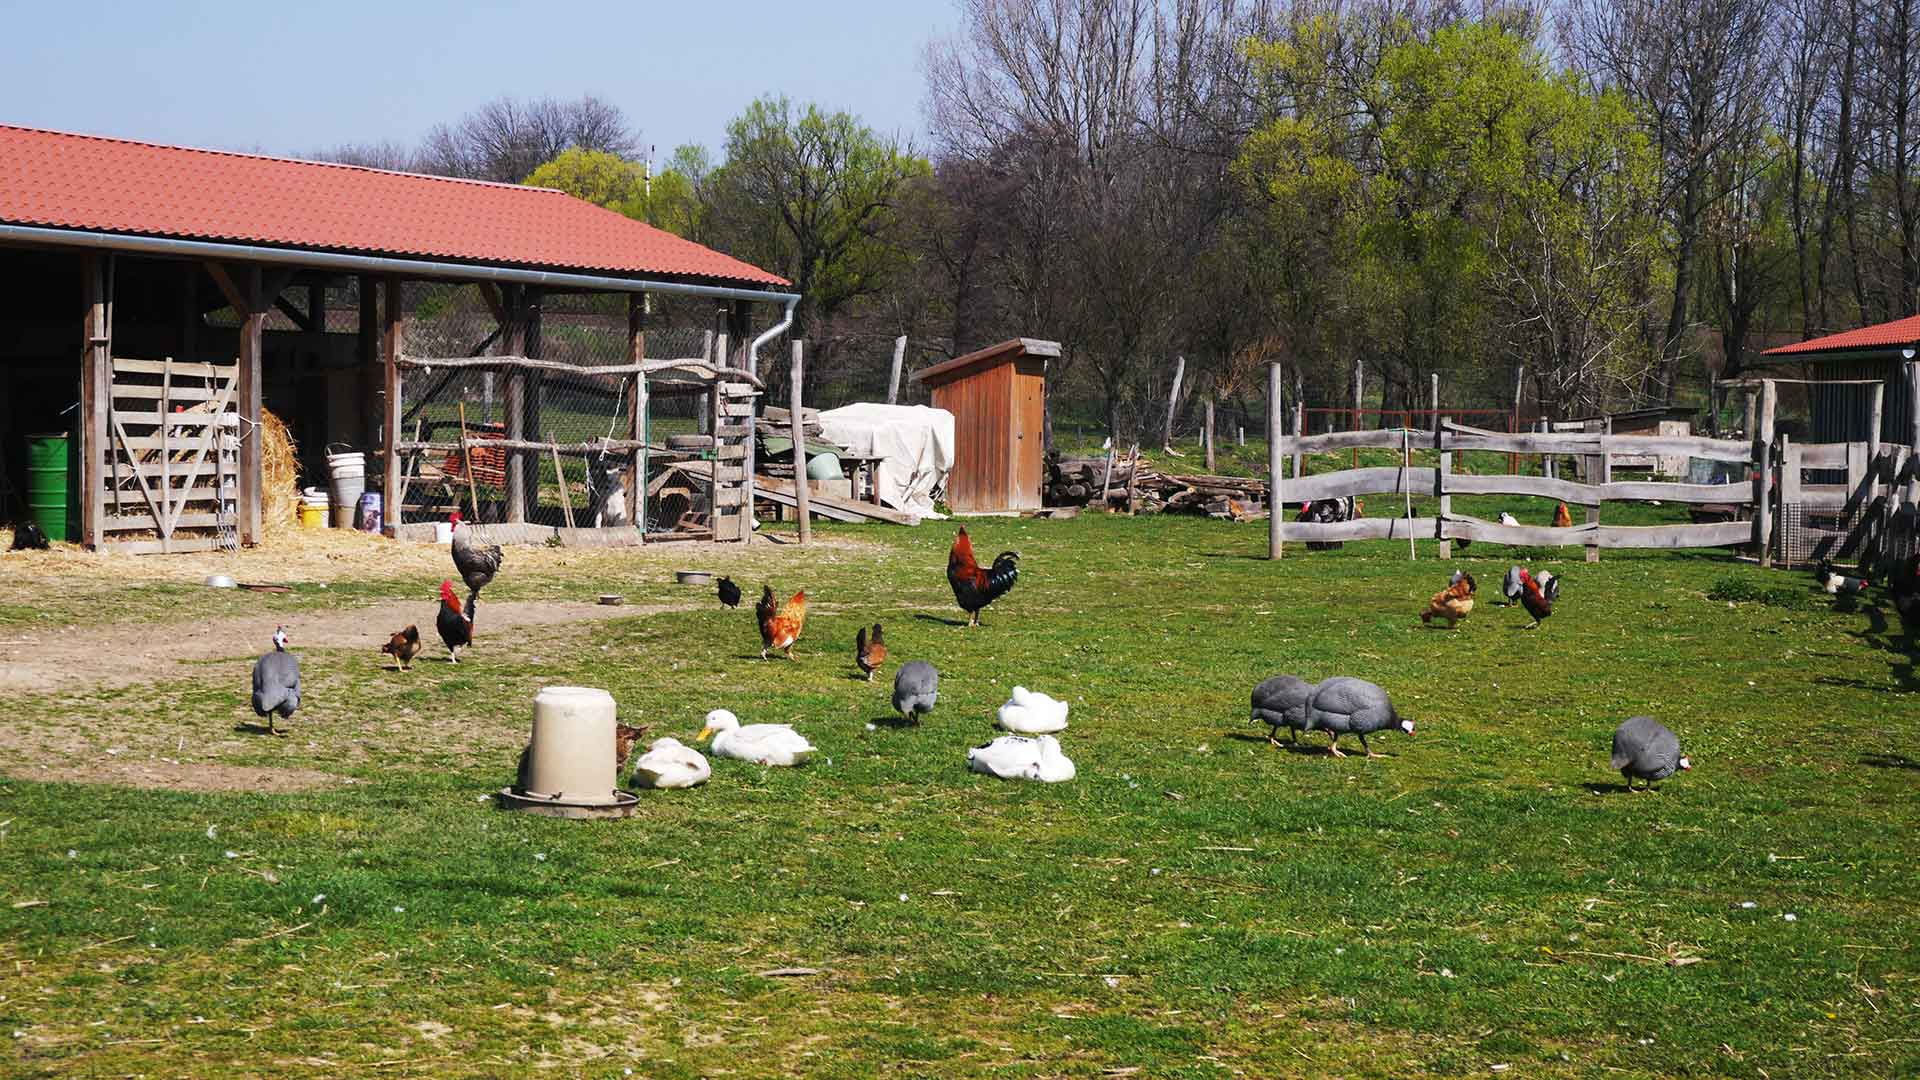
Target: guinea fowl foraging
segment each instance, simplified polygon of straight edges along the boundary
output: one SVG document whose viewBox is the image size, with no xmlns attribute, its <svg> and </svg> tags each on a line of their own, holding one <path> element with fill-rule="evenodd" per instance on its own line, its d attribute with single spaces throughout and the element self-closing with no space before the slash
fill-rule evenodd
<svg viewBox="0 0 1920 1080">
<path fill-rule="evenodd" d="M 393 656 L 400 670 L 404 671 L 409 670 L 411 661 L 420 651 L 420 635 L 416 625 L 410 624 L 402 630 L 391 635 L 389 642 L 382 647 L 382 653 Z"/>
<path fill-rule="evenodd" d="M 1289 730 L 1289 743 L 1298 743 L 1298 733 L 1309 730 L 1306 719 L 1306 706 L 1315 689 L 1315 685 L 1292 675 L 1276 675 L 1261 682 L 1253 689 L 1251 699 L 1251 717 L 1253 721 L 1266 723 L 1270 728 L 1269 743 L 1278 749 L 1280 745 L 1276 735 L 1283 726 Z"/>
<path fill-rule="evenodd" d="M 957 603 L 970 617 L 969 627 L 980 626 L 980 611 L 1012 588 L 1018 577 L 1017 563 L 1020 557 L 1018 551 L 1004 551 L 995 558 L 990 568 L 983 570 L 977 563 L 967 530 L 962 526 L 951 548 L 947 575 Z"/>
<path fill-rule="evenodd" d="M 256 715 L 267 720 L 270 734 L 288 735 L 276 729 L 275 718 L 290 719 L 300 705 L 301 680 L 298 657 L 287 651 L 289 637 L 284 626 L 276 627 L 272 638 L 274 650 L 261 656 L 253 667 L 251 704 Z"/>
<path fill-rule="evenodd" d="M 893 707 L 910 723 L 918 725 L 922 715 L 931 714 L 938 699 L 939 674 L 933 665 L 925 661 L 915 660 L 902 665 L 897 672 L 892 699 Z"/>
<path fill-rule="evenodd" d="M 1523 591 L 1522 579 L 1523 569 L 1517 565 L 1513 565 L 1506 573 L 1502 587 L 1502 592 L 1506 599 L 1506 606 L 1512 606 L 1517 603 Z"/>
<path fill-rule="evenodd" d="M 1316 687 L 1306 706 L 1306 726 L 1310 729 L 1327 731 L 1329 735 L 1329 751 L 1332 756 L 1346 756 L 1337 746 L 1338 737 L 1351 733 L 1359 738 L 1369 758 L 1380 757 L 1367 744 L 1366 735 L 1397 727 L 1409 736 L 1414 735 L 1414 722 L 1398 715 L 1385 691 L 1377 685 L 1361 679 L 1343 676 L 1326 680 Z"/>
<path fill-rule="evenodd" d="M 874 623 L 870 638 L 864 626 L 856 633 L 856 665 L 865 673 L 867 681 L 871 682 L 875 672 L 886 662 L 887 650 L 882 637 L 882 624 Z"/>
<path fill-rule="evenodd" d="M 742 593 L 738 585 L 729 577 L 724 576 L 718 580 L 717 589 L 718 598 L 723 605 L 732 608 L 736 608 L 742 598 Z"/>
<path fill-rule="evenodd" d="M 460 511 L 455 509 L 448 518 L 452 524 L 452 538 L 450 549 L 453 561 L 469 591 L 469 607 L 482 588 L 494 579 L 503 561 L 503 553 L 498 545 L 480 545 L 475 542 L 472 526 L 464 522 Z"/>
<path fill-rule="evenodd" d="M 471 645 L 473 638 L 473 615 L 476 604 L 475 598 L 471 595 L 463 613 L 450 580 L 443 580 L 440 591 L 441 607 L 436 618 L 436 629 L 449 651 L 449 663 L 457 663 L 457 650 Z"/>
<path fill-rule="evenodd" d="M 1626 777 L 1628 790 L 1634 792 L 1633 782 L 1636 778 L 1644 780 L 1647 790 L 1654 790 L 1653 784 L 1668 778 L 1678 771 L 1690 771 L 1691 765 L 1689 758 L 1681 754 L 1677 736 L 1658 721 L 1646 716 L 1635 716 L 1621 723 L 1613 733 L 1610 765 Z"/>
</svg>

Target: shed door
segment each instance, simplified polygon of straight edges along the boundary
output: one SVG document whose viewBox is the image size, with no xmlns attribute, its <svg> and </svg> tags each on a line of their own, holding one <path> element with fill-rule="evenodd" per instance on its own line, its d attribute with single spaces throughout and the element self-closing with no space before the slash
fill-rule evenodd
<svg viewBox="0 0 1920 1080">
<path fill-rule="evenodd" d="M 1008 506 L 1014 509 L 1034 509 L 1042 506 L 1041 490 L 1044 471 L 1044 360 L 1026 356 L 1010 366 L 1012 386 Z"/>
</svg>

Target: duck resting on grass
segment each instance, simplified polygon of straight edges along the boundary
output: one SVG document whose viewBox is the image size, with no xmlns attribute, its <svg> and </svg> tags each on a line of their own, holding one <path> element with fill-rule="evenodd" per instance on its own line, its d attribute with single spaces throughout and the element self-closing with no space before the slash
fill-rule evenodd
<svg viewBox="0 0 1920 1080">
<path fill-rule="evenodd" d="M 635 763 L 632 780 L 637 786 L 655 789 L 689 788 L 707 781 L 711 774 L 711 766 L 702 754 L 670 737 L 664 737 L 654 741 Z"/>
<path fill-rule="evenodd" d="M 1068 727 L 1069 704 L 1045 694 L 1015 685 L 1008 701 L 999 708 L 996 718 L 996 725 L 1004 730 L 1018 734 L 1035 735 L 1056 733 Z"/>
<path fill-rule="evenodd" d="M 766 766 L 795 766 L 805 763 L 816 751 L 815 747 L 788 724 L 756 724 L 742 726 L 736 716 L 728 710 L 716 709 L 707 714 L 704 726 L 696 741 L 704 741 L 711 737 L 715 756 L 746 761 Z"/>
<path fill-rule="evenodd" d="M 1049 734 L 1035 738 L 1007 735 L 967 751 L 969 769 L 1002 779 L 1016 779 L 1052 783 L 1062 782 L 1073 779 L 1076 774 L 1075 765 L 1063 753 L 1057 740 Z"/>
</svg>

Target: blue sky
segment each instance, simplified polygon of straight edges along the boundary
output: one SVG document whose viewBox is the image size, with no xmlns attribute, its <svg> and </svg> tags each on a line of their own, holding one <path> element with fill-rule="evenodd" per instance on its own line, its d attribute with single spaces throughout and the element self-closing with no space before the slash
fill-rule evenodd
<svg viewBox="0 0 1920 1080">
<path fill-rule="evenodd" d="M 559 3 L 331 0 L 323 3 L 59 3 L 0 0 L 0 122 L 225 149 L 293 154 L 343 143 L 391 140 L 413 145 L 427 129 L 498 95 L 571 97 L 590 92 L 619 104 L 661 156 L 689 140 L 720 150 L 726 122 L 756 96 L 770 92 L 853 112 L 874 128 L 924 144 L 922 52 L 927 40 L 953 32 L 958 17 L 950 4 L 844 0 L 802 5 L 740 0 L 706 4 L 582 1 Z"/>
</svg>

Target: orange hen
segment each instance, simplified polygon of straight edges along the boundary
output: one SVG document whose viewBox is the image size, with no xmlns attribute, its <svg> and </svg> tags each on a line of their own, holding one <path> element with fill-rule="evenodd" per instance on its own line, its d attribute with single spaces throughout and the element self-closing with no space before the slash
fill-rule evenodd
<svg viewBox="0 0 1920 1080">
<path fill-rule="evenodd" d="M 755 609 L 763 642 L 762 660 L 766 659 L 768 649 L 783 649 L 788 659 L 793 659 L 793 647 L 802 631 L 806 616 L 806 596 L 804 590 L 796 593 L 787 603 L 776 608 L 774 595 L 770 586 L 763 586 L 763 594 Z"/>
<path fill-rule="evenodd" d="M 1569 509 L 1563 501 L 1557 505 L 1553 520 L 1553 528 L 1570 528 L 1573 524 Z"/>
<path fill-rule="evenodd" d="M 1476 584 L 1471 575 L 1465 575 L 1431 598 L 1428 608 L 1420 614 L 1423 624 L 1430 624 L 1433 618 L 1443 618 L 1447 620 L 1448 628 L 1452 628 L 1458 621 L 1468 617 L 1473 609 Z"/>
</svg>

